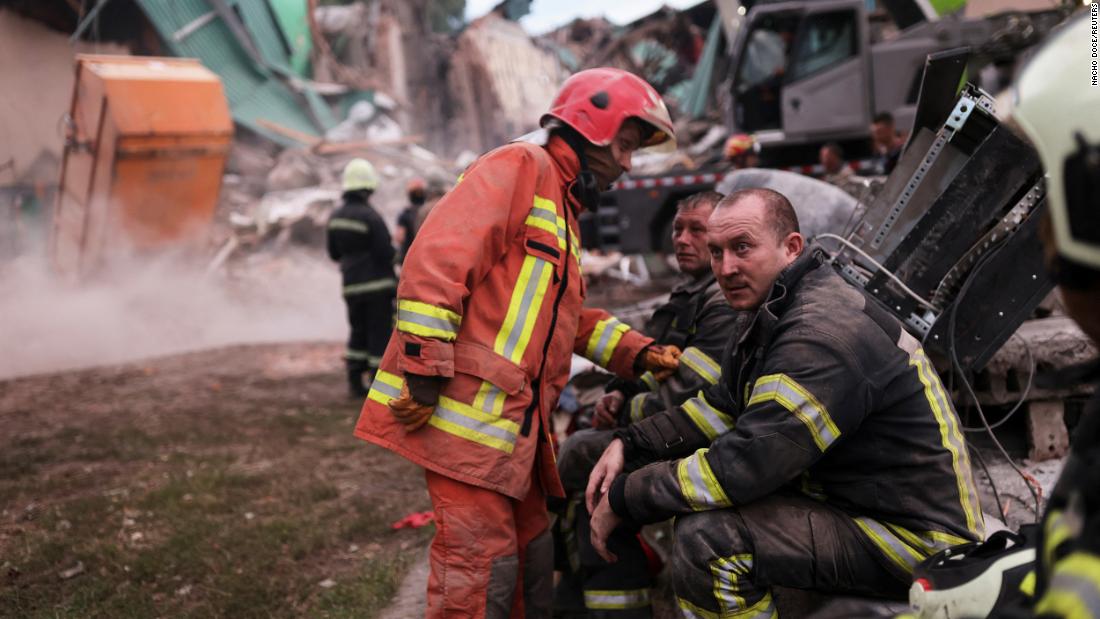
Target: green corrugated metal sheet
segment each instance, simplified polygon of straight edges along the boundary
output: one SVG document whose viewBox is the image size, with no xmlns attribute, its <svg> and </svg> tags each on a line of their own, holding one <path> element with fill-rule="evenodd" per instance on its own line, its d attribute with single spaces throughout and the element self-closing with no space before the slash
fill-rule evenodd
<svg viewBox="0 0 1100 619">
<path fill-rule="evenodd" d="M 298 132 L 319 137 L 321 129 L 311 116 L 308 108 L 317 106 L 291 90 L 265 67 L 257 65 L 241 47 L 226 24 L 216 17 L 178 40 L 175 33 L 215 10 L 204 0 L 136 0 L 174 55 L 199 58 L 205 66 L 221 76 L 233 118 L 238 122 L 281 143 L 295 146 L 297 142 L 263 127 L 259 121 L 265 120 Z M 263 1 L 250 0 L 230 2 L 241 17 L 262 57 L 274 70 L 289 73 L 288 58 L 272 15 Z"/>
<path fill-rule="evenodd" d="M 290 58 L 289 62 L 291 69 L 301 76 L 308 77 L 310 73 L 310 54 L 312 47 L 312 39 L 307 18 L 308 5 L 306 0 L 268 0 L 269 5 L 284 36 L 284 39 L 290 50 Z"/>
</svg>

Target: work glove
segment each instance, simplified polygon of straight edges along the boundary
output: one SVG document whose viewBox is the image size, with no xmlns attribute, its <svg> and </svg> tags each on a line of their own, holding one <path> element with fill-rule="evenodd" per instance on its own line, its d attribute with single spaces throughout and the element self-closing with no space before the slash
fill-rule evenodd
<svg viewBox="0 0 1100 619">
<path fill-rule="evenodd" d="M 650 371 L 658 381 L 663 381 L 670 377 L 677 369 L 679 365 L 678 360 L 682 353 L 678 347 L 672 346 L 650 345 L 638 357 L 643 370 Z"/>
<path fill-rule="evenodd" d="M 407 433 L 415 431 L 424 425 L 430 419 L 438 402 L 439 396 L 443 381 L 442 377 L 434 376 L 424 376 L 413 374 L 406 374 L 406 379 L 399 396 L 390 402 L 389 407 L 392 414 L 404 427 Z"/>
</svg>

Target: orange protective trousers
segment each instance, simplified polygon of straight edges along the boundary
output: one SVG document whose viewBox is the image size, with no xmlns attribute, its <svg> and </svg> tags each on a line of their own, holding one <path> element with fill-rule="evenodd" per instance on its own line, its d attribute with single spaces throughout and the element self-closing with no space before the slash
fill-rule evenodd
<svg viewBox="0 0 1100 619">
<path fill-rule="evenodd" d="M 433 505 L 437 530 L 431 546 L 426 616 L 430 619 L 443 618 L 547 618 L 551 617 L 553 553 L 544 492 L 536 478 L 524 499 L 518 501 L 500 493 L 467 484 L 426 470 L 427 488 Z"/>
</svg>

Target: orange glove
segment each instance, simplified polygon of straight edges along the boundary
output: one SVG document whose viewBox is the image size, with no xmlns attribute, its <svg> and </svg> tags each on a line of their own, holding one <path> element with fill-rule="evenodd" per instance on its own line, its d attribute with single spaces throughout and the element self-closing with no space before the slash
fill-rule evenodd
<svg viewBox="0 0 1100 619">
<path fill-rule="evenodd" d="M 389 403 L 389 407 L 392 414 L 404 427 L 407 433 L 415 431 L 424 425 L 430 418 L 434 412 L 434 406 L 416 402 L 412 397 L 406 385 L 402 387 L 400 396 Z"/>
<path fill-rule="evenodd" d="M 664 381 L 675 372 L 679 365 L 679 358 L 683 352 L 678 347 L 653 345 L 644 350 L 642 354 L 642 364 L 644 369 L 650 371 L 658 381 Z"/>
<path fill-rule="evenodd" d="M 434 377 L 423 377 L 406 375 L 406 383 L 402 388 L 399 397 L 391 401 L 389 405 L 390 411 L 399 422 L 404 426 L 406 433 L 415 431 L 422 427 L 432 416 L 438 397 L 440 381 Z M 413 396 L 410 392 L 409 385 L 411 381 L 417 392 L 418 398 Z M 423 403 L 417 400 L 425 400 L 432 403 Z"/>
</svg>

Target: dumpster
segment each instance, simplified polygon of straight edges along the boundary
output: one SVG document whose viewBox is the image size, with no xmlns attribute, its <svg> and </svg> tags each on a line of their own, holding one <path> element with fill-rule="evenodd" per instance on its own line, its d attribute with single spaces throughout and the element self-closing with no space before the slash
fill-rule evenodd
<svg viewBox="0 0 1100 619">
<path fill-rule="evenodd" d="M 50 256 L 53 267 L 64 276 L 78 280 L 103 268 L 114 256 L 142 255 L 195 245 L 212 220 L 233 135 L 233 125 L 220 78 L 193 59 L 92 55 L 78 55 L 73 96 L 67 124 L 60 183 L 50 235 Z"/>
</svg>

